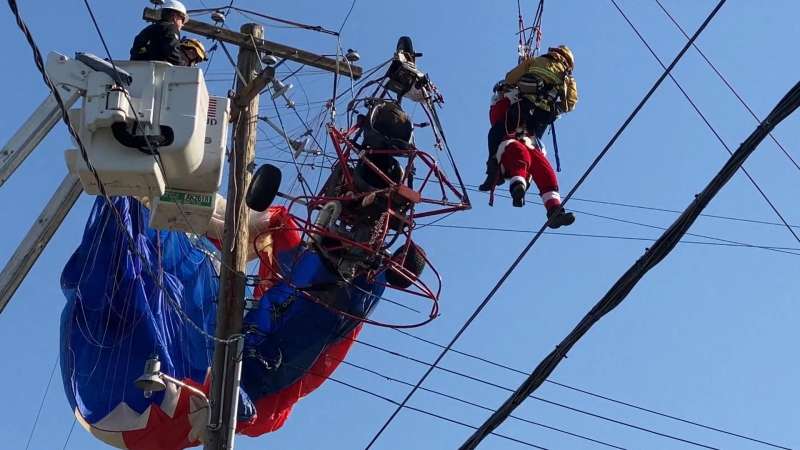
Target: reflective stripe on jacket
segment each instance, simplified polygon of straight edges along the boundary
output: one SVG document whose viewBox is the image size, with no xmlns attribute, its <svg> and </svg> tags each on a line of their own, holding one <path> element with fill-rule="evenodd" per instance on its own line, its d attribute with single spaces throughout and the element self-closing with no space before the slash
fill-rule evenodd
<svg viewBox="0 0 800 450">
<path fill-rule="evenodd" d="M 560 104 L 556 105 L 559 112 L 569 112 L 573 110 L 578 101 L 577 86 L 575 80 L 568 71 L 566 65 L 561 57 L 549 54 L 539 57 L 528 58 L 523 61 L 506 75 L 505 83 L 516 86 L 524 76 L 532 76 L 542 80 L 546 85 L 556 89 L 561 100 Z"/>
</svg>

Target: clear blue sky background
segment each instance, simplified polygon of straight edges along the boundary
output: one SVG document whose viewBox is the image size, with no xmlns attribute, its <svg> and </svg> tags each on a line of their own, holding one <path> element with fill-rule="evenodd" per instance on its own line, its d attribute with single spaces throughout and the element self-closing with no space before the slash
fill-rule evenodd
<svg viewBox="0 0 800 450">
<path fill-rule="evenodd" d="M 622 306 L 602 320 L 574 349 L 553 375 L 553 380 L 790 447 L 800 447 L 798 328 L 798 256 L 759 249 L 684 243 L 644 279 Z M 469 184 L 482 181 L 488 99 L 492 85 L 516 61 L 516 6 L 514 1 L 372 1 L 359 1 L 343 31 L 342 47 L 358 49 L 367 68 L 388 58 L 399 35 L 409 34 L 425 56 L 420 62 L 440 87 L 447 101 L 442 117 L 458 162 Z M 589 214 L 666 227 L 675 214 L 578 201 L 582 198 L 682 210 L 725 161 L 728 154 L 670 81 L 665 82 L 570 203 L 579 218 L 568 232 L 646 238 L 658 236 L 658 230 Z M 455 347 L 525 370 L 531 369 L 561 339 L 648 245 L 647 241 L 545 235 Z M 609 1 L 547 1 L 544 20 L 544 46 L 568 42 L 577 57 L 576 75 L 581 97 L 577 110 L 559 122 L 563 190 L 567 192 L 662 71 Z M 0 436 L 6 449 L 24 448 L 58 351 L 58 321 L 64 301 L 57 282 L 63 265 L 79 241 L 92 199 L 83 196 L 0 318 L 0 354 L 5 362 L 0 373 Z M 535 203 L 520 211 L 501 199 L 490 209 L 485 195 L 473 194 L 474 210 L 452 216 L 444 224 L 498 227 L 523 230 L 520 234 L 430 227 L 417 234 L 445 278 L 441 318 L 415 333 L 447 343 L 544 220 L 543 208 Z M 798 2 L 730 0 L 697 43 L 762 117 L 797 80 Z M 362 449 L 395 406 L 330 381 L 298 405 L 287 425 L 276 434 L 238 440 L 240 449 Z M 63 151 L 70 143 L 60 124 L 0 192 L 3 214 L 0 262 L 5 263 L 64 174 Z M 9 12 L 0 13 L 0 39 L 5 43 L 0 139 L 5 141 L 47 93 Z M 735 148 L 756 126 L 750 116 L 693 50 L 673 71 L 730 147 Z M 22 0 L 21 9 L 43 50 L 103 52 L 81 1 Z M 655 416 L 547 384 L 538 392 L 543 398 L 719 448 L 754 449 L 767 447 Z M 519 416 L 633 449 L 678 449 L 695 447 L 530 399 L 516 412 Z M 745 165 L 789 221 L 800 224 L 800 172 L 767 140 Z M 374 448 L 454 449 L 472 430 L 411 411 L 403 411 Z M 93 1 L 94 8 L 115 58 L 125 59 L 133 36 L 144 25 L 139 16 L 147 1 Z M 337 29 L 351 4 L 348 0 L 275 2 L 237 0 L 237 6 Z M 621 1 L 622 6 L 663 59 L 670 61 L 686 41 L 652 0 Z M 691 232 L 760 245 L 800 248 L 784 227 L 702 218 Z M 29 448 L 63 449 L 73 418 L 57 373 Z M 709 213 L 775 222 L 775 216 L 745 177 L 738 173 L 709 208 Z M 503 401 L 506 392 L 437 371 L 425 386 L 495 407 Z M 510 419 L 498 431 L 552 449 L 593 449 L 601 446 Z M 348 359 L 403 380 L 416 381 L 425 368 L 357 344 Z M 489 413 L 420 391 L 409 404 L 477 426 Z M 364 340 L 430 361 L 438 350 L 387 329 L 366 328 Z M 323 53 L 335 53 L 335 39 L 313 33 L 270 26 L 266 32 L 271 39 Z M 441 365 L 515 388 L 523 377 L 452 354 Z M 334 376 L 399 401 L 408 387 L 344 366 Z M 691 34 L 717 2 L 673 0 L 664 3 Z M 330 96 L 331 77 L 310 73 L 295 81 L 294 95 L 305 115 L 303 85 L 311 102 Z M 798 117 L 792 117 L 774 133 L 796 159 L 800 159 Z M 378 319 L 397 322 L 417 321 L 420 316 L 385 303 L 376 313 Z M 77 427 L 66 449 L 106 449 Z M 219 51 L 207 78 L 230 80 L 230 66 Z M 481 448 L 508 449 L 524 447 L 492 436 Z M 280 157 L 279 151 L 262 141 L 258 156 Z M 225 80 L 209 84 L 218 95 L 229 89 Z M 236 28 L 247 19 L 234 13 L 229 25 Z M 189 0 L 189 8 L 203 8 L 203 0 Z M 522 0 L 531 15 L 537 2 Z"/>
</svg>

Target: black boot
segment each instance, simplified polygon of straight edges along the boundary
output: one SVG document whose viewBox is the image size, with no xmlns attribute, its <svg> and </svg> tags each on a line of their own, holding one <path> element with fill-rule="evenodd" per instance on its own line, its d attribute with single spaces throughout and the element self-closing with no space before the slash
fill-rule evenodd
<svg viewBox="0 0 800 450">
<path fill-rule="evenodd" d="M 559 206 L 551 208 L 547 213 L 547 216 L 549 220 L 548 227 L 556 229 L 562 226 L 568 226 L 575 222 L 575 217 L 573 213 L 565 211 L 563 207 L 559 205 Z"/>
<path fill-rule="evenodd" d="M 512 203 L 514 207 L 523 207 L 525 204 L 525 199 L 526 191 L 524 183 L 521 181 L 515 181 L 510 187 L 510 192 L 512 199 Z"/>
<path fill-rule="evenodd" d="M 496 186 L 502 185 L 504 183 L 504 179 L 500 175 L 500 170 L 499 165 L 495 158 L 490 158 L 487 162 L 486 178 L 482 184 L 478 186 L 479 191 L 486 192 L 490 191 Z"/>
</svg>

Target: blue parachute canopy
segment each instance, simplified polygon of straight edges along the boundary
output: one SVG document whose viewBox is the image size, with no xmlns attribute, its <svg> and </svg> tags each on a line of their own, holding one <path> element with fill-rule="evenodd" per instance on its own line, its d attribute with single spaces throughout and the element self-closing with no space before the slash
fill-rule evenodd
<svg viewBox="0 0 800 450">
<path fill-rule="evenodd" d="M 101 197 L 97 199 L 79 247 L 67 263 L 62 274 L 61 285 L 67 300 L 61 319 L 61 369 L 69 403 L 90 424 L 100 422 L 123 404 L 140 415 L 152 404 L 161 405 L 167 392 L 159 392 L 148 398 L 132 384 L 143 372 L 145 361 L 154 354 L 160 359 L 162 372 L 180 380 L 191 380 L 198 384 L 204 384 L 214 347 L 202 333 L 213 333 L 219 279 L 213 265 L 205 253 L 194 245 L 184 233 L 157 231 L 147 228 L 149 211 L 132 198 L 115 198 L 113 202 L 121 222 Z M 120 431 L 126 429 L 127 423 L 118 423 Z"/>
</svg>

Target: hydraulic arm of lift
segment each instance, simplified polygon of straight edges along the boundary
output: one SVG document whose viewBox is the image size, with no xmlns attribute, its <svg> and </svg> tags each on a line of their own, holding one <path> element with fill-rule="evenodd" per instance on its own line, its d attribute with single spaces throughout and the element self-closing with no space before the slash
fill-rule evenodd
<svg viewBox="0 0 800 450">
<path fill-rule="evenodd" d="M 64 178 L 42 212 L 38 217 L 0 274 L 0 313 L 1 313 L 80 195 L 82 188 L 77 178 L 68 173 Z M 2 187 L 15 171 L 48 134 L 62 117 L 62 111 L 56 101 L 55 96 L 51 93 L 37 108 L 28 119 L 0 150 L 0 187 Z M 88 76 L 91 71 L 100 71 L 112 74 L 114 70 L 109 63 L 87 54 L 80 54 L 73 60 L 52 52 L 48 57 L 46 67 L 47 73 L 59 91 L 67 109 L 71 108 L 84 94 Z M 128 75 L 123 71 L 118 71 L 114 76 L 124 78 Z"/>
</svg>

